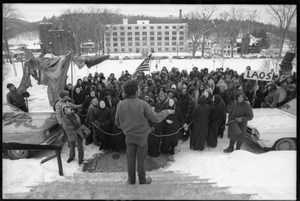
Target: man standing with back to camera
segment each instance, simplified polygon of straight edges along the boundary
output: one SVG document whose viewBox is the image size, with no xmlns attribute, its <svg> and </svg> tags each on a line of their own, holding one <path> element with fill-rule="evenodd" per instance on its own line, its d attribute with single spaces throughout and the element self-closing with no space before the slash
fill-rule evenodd
<svg viewBox="0 0 300 201">
<path fill-rule="evenodd" d="M 123 100 L 118 103 L 115 118 L 115 124 L 121 129 L 122 129 L 126 137 L 125 141 L 126 145 L 128 176 L 127 184 L 135 184 L 136 180 L 136 175 L 135 171 L 136 165 L 136 157 L 137 159 L 137 165 L 139 181 L 140 184 L 150 184 L 152 180 L 150 176 L 146 177 L 145 161 L 147 154 L 148 144 L 147 139 L 150 132 L 150 127 L 147 120 L 149 120 L 155 123 L 159 123 L 170 114 L 174 114 L 176 112 L 173 110 L 164 110 L 158 113 L 152 110 L 149 104 L 142 100 L 137 97 L 138 87 L 138 83 L 134 80 L 130 80 L 132 81 L 127 81 L 124 85 L 124 91 L 126 95 L 126 99 Z"/>
</svg>

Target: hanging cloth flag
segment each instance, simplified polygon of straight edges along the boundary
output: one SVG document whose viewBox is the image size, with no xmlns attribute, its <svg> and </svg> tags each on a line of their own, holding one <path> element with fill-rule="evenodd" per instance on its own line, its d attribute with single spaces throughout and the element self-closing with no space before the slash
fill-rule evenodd
<svg viewBox="0 0 300 201">
<path fill-rule="evenodd" d="M 73 60 L 76 65 L 77 65 L 79 69 L 83 68 L 85 65 L 89 68 L 90 68 L 95 65 L 96 65 L 106 60 L 111 56 L 107 55 L 101 55 L 99 56 L 73 56 Z"/>
<path fill-rule="evenodd" d="M 150 69 L 150 64 L 149 66 L 150 59 L 152 55 L 152 53 L 150 53 L 148 57 L 137 67 L 134 74 L 136 74 L 141 71 L 149 71 Z"/>
</svg>

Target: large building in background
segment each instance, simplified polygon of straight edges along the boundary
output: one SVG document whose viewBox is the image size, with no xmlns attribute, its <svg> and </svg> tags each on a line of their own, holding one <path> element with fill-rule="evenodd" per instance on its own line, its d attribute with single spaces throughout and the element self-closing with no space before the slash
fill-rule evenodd
<svg viewBox="0 0 300 201">
<path fill-rule="evenodd" d="M 123 24 L 109 25 L 106 26 L 106 31 L 104 40 L 105 42 L 104 49 L 105 47 L 105 52 L 114 53 L 140 53 L 146 55 L 152 52 L 178 52 L 187 51 L 188 47 L 188 27 L 187 23 L 178 23 L 156 24 L 150 24 L 149 20 L 138 20 L 136 24 L 128 24 L 128 19 L 123 19 Z"/>
</svg>

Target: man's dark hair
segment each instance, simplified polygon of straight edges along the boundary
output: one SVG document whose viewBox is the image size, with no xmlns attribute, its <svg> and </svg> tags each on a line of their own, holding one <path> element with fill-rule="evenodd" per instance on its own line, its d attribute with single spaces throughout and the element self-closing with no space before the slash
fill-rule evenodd
<svg viewBox="0 0 300 201">
<path fill-rule="evenodd" d="M 136 80 L 129 80 L 131 81 L 127 81 L 124 85 L 124 90 L 126 97 L 128 97 L 136 95 L 136 93 L 138 89 L 138 84 Z"/>
</svg>

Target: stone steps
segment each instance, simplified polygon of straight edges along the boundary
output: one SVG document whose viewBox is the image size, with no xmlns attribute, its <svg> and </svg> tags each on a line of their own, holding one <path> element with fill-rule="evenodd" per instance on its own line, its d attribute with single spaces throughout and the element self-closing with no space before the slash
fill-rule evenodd
<svg viewBox="0 0 300 201">
<path fill-rule="evenodd" d="M 9 199 L 128 199 L 181 199 L 231 199 L 244 200 L 249 199 L 249 195 L 243 194 L 229 194 L 228 187 L 218 187 L 214 182 L 208 182 L 209 179 L 200 179 L 199 177 L 172 171 L 151 171 L 146 174 L 152 177 L 152 183 L 148 185 L 138 185 L 138 177 L 135 185 L 127 185 L 127 172 L 92 173 L 78 173 L 74 174 L 74 177 L 67 177 L 66 179 L 53 182 L 47 182 L 37 186 L 31 186 L 31 192 L 25 193 L 4 194 L 4 198 Z"/>
</svg>

